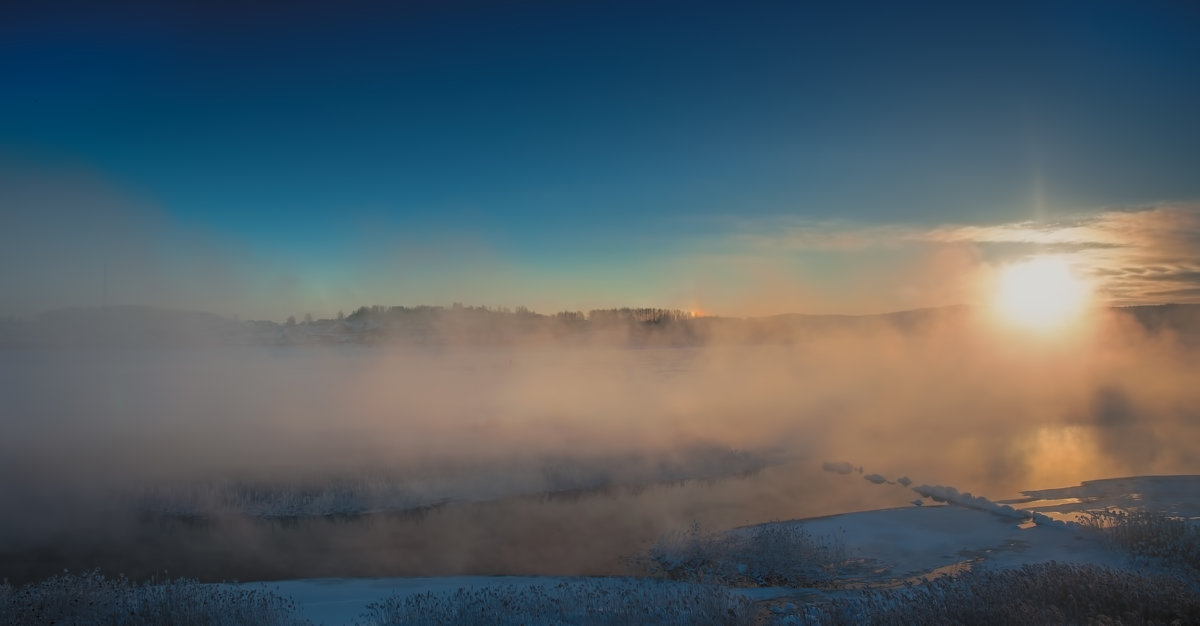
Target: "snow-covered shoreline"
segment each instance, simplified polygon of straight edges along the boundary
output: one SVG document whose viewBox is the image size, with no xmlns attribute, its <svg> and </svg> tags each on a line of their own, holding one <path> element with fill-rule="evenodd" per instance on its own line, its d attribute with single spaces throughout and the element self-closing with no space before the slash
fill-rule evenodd
<svg viewBox="0 0 1200 626">
<path fill-rule="evenodd" d="M 977 507 L 952 496 L 950 487 L 932 491 L 951 503 L 848 513 L 771 524 L 801 528 L 811 537 L 836 541 L 848 559 L 865 564 L 859 575 L 839 582 L 839 589 L 894 588 L 972 569 L 1001 570 L 1042 563 L 1136 569 L 1141 566 L 1128 554 L 1105 544 L 1100 537 L 1073 524 L 1023 524 L 1023 515 L 999 515 L 996 511 L 1012 507 Z M 548 589 L 569 582 L 584 583 L 598 587 L 626 584 L 628 578 L 541 576 L 447 576 L 437 577 L 326 578 L 244 583 L 294 600 L 300 615 L 316 624 L 352 624 L 364 619 L 369 605 L 391 598 L 402 599 L 419 594 L 447 594 L 462 590 L 497 589 L 506 592 L 540 586 Z M 831 597 L 841 593 L 835 589 L 775 586 L 733 587 L 727 591 L 757 602 L 801 604 L 807 600 Z M 1157 476 L 1125 480 L 1124 485 L 1137 485 L 1152 494 Z M 756 525 L 733 530 L 744 533 L 766 525 Z M 1155 507 L 1153 499 L 1139 500 L 1144 507 Z M 1104 509 L 1109 503 L 1097 500 L 1097 508 Z"/>
</svg>

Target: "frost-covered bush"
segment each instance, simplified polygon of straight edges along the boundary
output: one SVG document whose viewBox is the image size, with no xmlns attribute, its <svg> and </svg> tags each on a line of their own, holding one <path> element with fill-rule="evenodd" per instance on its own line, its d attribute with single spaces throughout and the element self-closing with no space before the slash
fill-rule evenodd
<svg viewBox="0 0 1200 626">
<path fill-rule="evenodd" d="M 1080 525 L 1100 532 L 1114 545 L 1141 557 L 1160 560 L 1170 565 L 1183 566 L 1191 570 L 1193 576 L 1200 572 L 1200 527 L 1181 518 L 1154 511 L 1125 511 L 1107 510 L 1088 513 L 1080 519 Z"/>
<path fill-rule="evenodd" d="M 1061 564 L 1050 562 L 1013 569 L 973 571 L 954 577 L 945 577 L 906 588 L 887 590 L 866 590 L 834 599 L 825 607 L 807 607 L 805 612 L 780 621 L 802 624 L 973 624 L 1200 624 L 1200 597 L 1193 582 L 1174 576 L 1113 569 L 1105 567 Z"/>
<path fill-rule="evenodd" d="M 109 578 L 94 570 L 80 575 L 66 573 L 35 583 L 15 587 L 5 582 L 0 585 L 0 625 L 102 625 L 121 626 L 130 625 L 226 626 L 252 624 L 271 626 L 309 623 L 297 616 L 293 601 L 266 591 L 204 584 L 184 579 L 136 584 L 123 577 Z"/>
<path fill-rule="evenodd" d="M 843 543 L 835 538 L 816 538 L 796 523 L 779 522 L 715 533 L 706 533 L 695 523 L 686 530 L 669 533 L 656 543 L 639 563 L 650 575 L 669 579 L 738 586 L 791 586 L 826 587 L 835 585 L 838 577 L 850 568 Z"/>
<path fill-rule="evenodd" d="M 551 586 L 499 586 L 476 589 L 460 589 L 451 593 L 427 592 L 409 596 L 396 596 L 368 605 L 368 612 L 363 618 L 368 626 L 459 624 L 494 626 L 552 624 L 606 625 L 621 626 L 629 624 L 717 624 L 737 625 L 754 623 L 754 607 L 748 600 L 713 586 L 682 584 L 642 579 L 602 579 L 564 582 Z"/>
</svg>

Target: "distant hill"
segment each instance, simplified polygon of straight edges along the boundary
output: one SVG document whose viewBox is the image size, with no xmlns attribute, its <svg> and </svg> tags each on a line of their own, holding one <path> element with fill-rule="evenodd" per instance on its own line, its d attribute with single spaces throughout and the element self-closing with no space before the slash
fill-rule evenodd
<svg viewBox="0 0 1200 626">
<path fill-rule="evenodd" d="M 824 333 L 843 331 L 897 330 L 905 332 L 925 331 L 935 327 L 960 326 L 970 322 L 974 310 L 965 304 L 952 306 L 925 308 L 879 314 L 859 315 L 828 315 L 786 314 L 760 318 L 745 318 L 743 323 L 757 328 L 765 340 L 784 338 L 801 339 Z"/>
<path fill-rule="evenodd" d="M 30 319 L 14 319 L 0 322 L 0 346 L 74 346 L 78 347 L 107 346 L 194 345 L 235 338 L 240 330 L 240 323 L 211 313 L 192 311 L 179 311 L 140 306 L 114 306 L 108 307 L 59 309 L 45 312 Z"/>
<path fill-rule="evenodd" d="M 1158 305 L 1117 307 L 1115 311 L 1131 316 L 1135 319 L 1147 330 L 1153 332 L 1169 330 L 1185 334 L 1195 334 L 1200 333 L 1200 304 L 1166 304 Z"/>
</svg>

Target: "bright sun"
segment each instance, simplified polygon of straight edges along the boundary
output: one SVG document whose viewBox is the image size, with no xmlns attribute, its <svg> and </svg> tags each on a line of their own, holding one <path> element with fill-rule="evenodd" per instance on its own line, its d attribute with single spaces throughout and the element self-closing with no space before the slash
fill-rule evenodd
<svg viewBox="0 0 1200 626">
<path fill-rule="evenodd" d="M 1088 284 L 1075 275 L 1066 261 L 1056 257 L 1037 257 L 1030 260 L 1006 266 L 1001 272 L 995 294 L 995 305 L 999 313 L 1009 322 L 1021 326 L 1039 329 L 1047 329 L 1061 326 L 1075 320 L 1084 310 L 1091 295 Z"/>
</svg>

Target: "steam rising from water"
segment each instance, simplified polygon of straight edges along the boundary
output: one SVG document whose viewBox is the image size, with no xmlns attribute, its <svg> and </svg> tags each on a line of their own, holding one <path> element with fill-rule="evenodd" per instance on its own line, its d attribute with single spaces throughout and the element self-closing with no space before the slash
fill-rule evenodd
<svg viewBox="0 0 1200 626">
<path fill-rule="evenodd" d="M 0 552 L 24 556 L 44 546 L 73 546 L 79 567 L 137 536 L 136 495 L 183 492 L 215 484 L 336 484 L 338 477 L 388 475 L 423 486 L 433 502 L 451 499 L 430 524 L 375 521 L 359 526 L 303 526 L 285 541 L 233 512 L 222 531 L 187 540 L 256 560 L 255 568 L 224 570 L 166 541 L 146 550 L 143 568 L 158 560 L 175 573 L 217 577 L 357 573 L 591 573 L 617 570 L 621 552 L 630 553 L 665 529 L 695 520 L 730 525 L 901 504 L 866 488 L 847 488 L 820 470 L 823 459 L 855 458 L 886 475 L 909 474 L 917 481 L 946 482 L 994 498 L 1112 475 L 1200 472 L 1194 441 L 1200 440 L 1198 351 L 1168 333 L 1148 334 L 1114 316 L 1054 340 L 1028 341 L 972 322 L 917 330 L 836 328 L 793 345 L 633 349 L 600 346 L 415 349 L 380 347 L 298 348 L 232 347 L 173 350 L 11 350 L 0 353 L 4 435 L 0 442 Z M 640 476 L 678 476 L 662 468 L 686 468 L 684 478 L 739 474 L 723 464 L 740 454 L 792 460 L 786 465 L 759 464 L 756 476 L 671 488 L 647 478 L 637 489 L 589 498 L 547 501 L 537 495 L 546 489 L 548 467 L 590 468 L 599 486 L 629 484 L 629 458 L 647 468 Z M 278 547 L 295 543 L 348 555 L 308 570 Z M 439 500 L 438 486 L 464 481 L 496 497 L 470 499 L 451 489 Z M 391 546 L 387 559 L 362 559 L 367 546 Z M 708 461 L 696 461 L 695 450 L 722 450 Z"/>
</svg>

